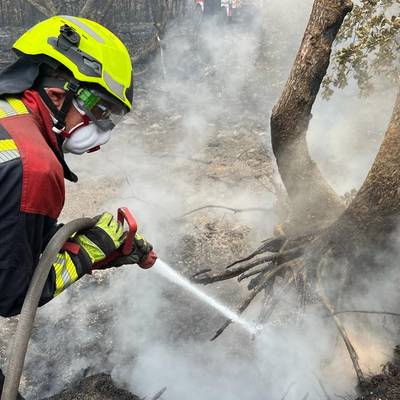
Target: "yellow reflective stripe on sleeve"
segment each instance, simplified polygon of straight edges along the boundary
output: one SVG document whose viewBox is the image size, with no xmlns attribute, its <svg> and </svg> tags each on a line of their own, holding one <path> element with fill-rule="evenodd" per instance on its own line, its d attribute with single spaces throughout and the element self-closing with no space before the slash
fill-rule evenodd
<svg viewBox="0 0 400 400">
<path fill-rule="evenodd" d="M 58 254 L 56 261 L 53 265 L 56 277 L 54 297 L 58 296 L 64 290 L 78 279 L 78 275 L 74 264 L 70 256 L 67 252 L 63 252 Z"/>
<path fill-rule="evenodd" d="M 16 144 L 15 144 L 14 140 L 10 139 L 2 139 L 4 140 L 0 140 L 0 152 L 4 151 L 13 150 L 17 150 Z"/>
<path fill-rule="evenodd" d="M 104 260 L 106 256 L 105 255 L 103 251 L 94 243 L 88 238 L 84 235 L 78 235 L 76 238 L 78 242 L 84 249 L 88 254 L 90 258 L 92 263 L 93 263 Z"/>
<path fill-rule="evenodd" d="M 8 103 L 14 110 L 17 115 L 28 114 L 29 112 L 27 108 L 23 102 L 19 99 L 14 97 L 5 97 L 5 99 Z"/>
<path fill-rule="evenodd" d="M 14 140 L 10 139 L 2 139 L 4 140 L 0 140 L 0 164 L 20 157 L 20 155 L 15 143 Z"/>
<path fill-rule="evenodd" d="M 6 97 L 2 99 L 0 99 L 0 118 L 10 117 L 11 116 L 29 114 L 29 112 L 27 108 L 24 104 L 19 98 L 13 97 Z"/>
</svg>

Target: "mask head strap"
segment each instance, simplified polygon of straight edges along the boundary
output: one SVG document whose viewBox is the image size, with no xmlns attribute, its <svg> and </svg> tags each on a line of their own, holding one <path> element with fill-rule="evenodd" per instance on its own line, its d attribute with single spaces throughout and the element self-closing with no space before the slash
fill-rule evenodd
<svg viewBox="0 0 400 400">
<path fill-rule="evenodd" d="M 80 83 L 76 80 L 72 78 L 62 87 L 66 90 L 66 95 L 63 103 L 59 111 L 46 92 L 45 87 L 49 87 L 45 80 L 43 80 L 38 89 L 40 95 L 42 99 L 47 106 L 50 110 L 53 115 L 55 122 L 53 128 L 52 128 L 55 133 L 61 133 L 65 128 L 65 119 L 67 114 L 69 110 L 72 105 L 72 101 L 79 89 Z M 59 86 L 58 84 L 53 86 Z"/>
</svg>

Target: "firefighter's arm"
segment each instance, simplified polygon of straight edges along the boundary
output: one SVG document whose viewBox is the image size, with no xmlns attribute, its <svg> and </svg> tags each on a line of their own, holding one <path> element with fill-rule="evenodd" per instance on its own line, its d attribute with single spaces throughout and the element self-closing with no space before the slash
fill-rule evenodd
<svg viewBox="0 0 400 400">
<path fill-rule="evenodd" d="M 95 263 L 99 262 L 105 259 L 123 244 L 123 226 L 109 213 L 103 213 L 94 227 L 78 233 L 71 238 L 64 246 L 62 250 L 57 256 L 56 260 L 53 264 L 49 278 L 51 284 L 52 290 L 51 296 L 54 297 L 60 294 L 68 287 L 84 275 L 91 272 Z M 50 293 L 44 291 L 43 296 L 48 297 Z"/>
</svg>

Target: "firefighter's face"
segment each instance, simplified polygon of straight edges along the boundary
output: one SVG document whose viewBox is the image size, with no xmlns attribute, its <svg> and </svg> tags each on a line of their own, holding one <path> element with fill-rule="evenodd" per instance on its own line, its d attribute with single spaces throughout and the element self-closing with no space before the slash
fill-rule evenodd
<svg viewBox="0 0 400 400">
<path fill-rule="evenodd" d="M 82 115 L 76 110 L 76 108 L 71 106 L 66 116 L 65 121 L 65 130 L 68 131 L 83 121 Z M 58 88 L 47 88 L 47 93 L 50 98 L 56 107 L 60 110 L 65 98 L 65 90 Z"/>
</svg>

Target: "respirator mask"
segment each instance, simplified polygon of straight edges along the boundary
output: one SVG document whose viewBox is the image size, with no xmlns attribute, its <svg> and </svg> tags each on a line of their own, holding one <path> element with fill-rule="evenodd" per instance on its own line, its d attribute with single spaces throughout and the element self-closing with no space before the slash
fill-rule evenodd
<svg viewBox="0 0 400 400">
<path fill-rule="evenodd" d="M 62 146 L 64 152 L 76 154 L 81 154 L 98 150 L 100 146 L 106 143 L 110 140 L 112 130 L 121 119 L 126 112 L 125 107 L 116 103 L 112 98 L 94 89 L 81 88 L 75 97 L 72 101 L 72 105 L 82 116 L 83 121 L 68 131 L 62 133 L 65 139 Z"/>
</svg>

